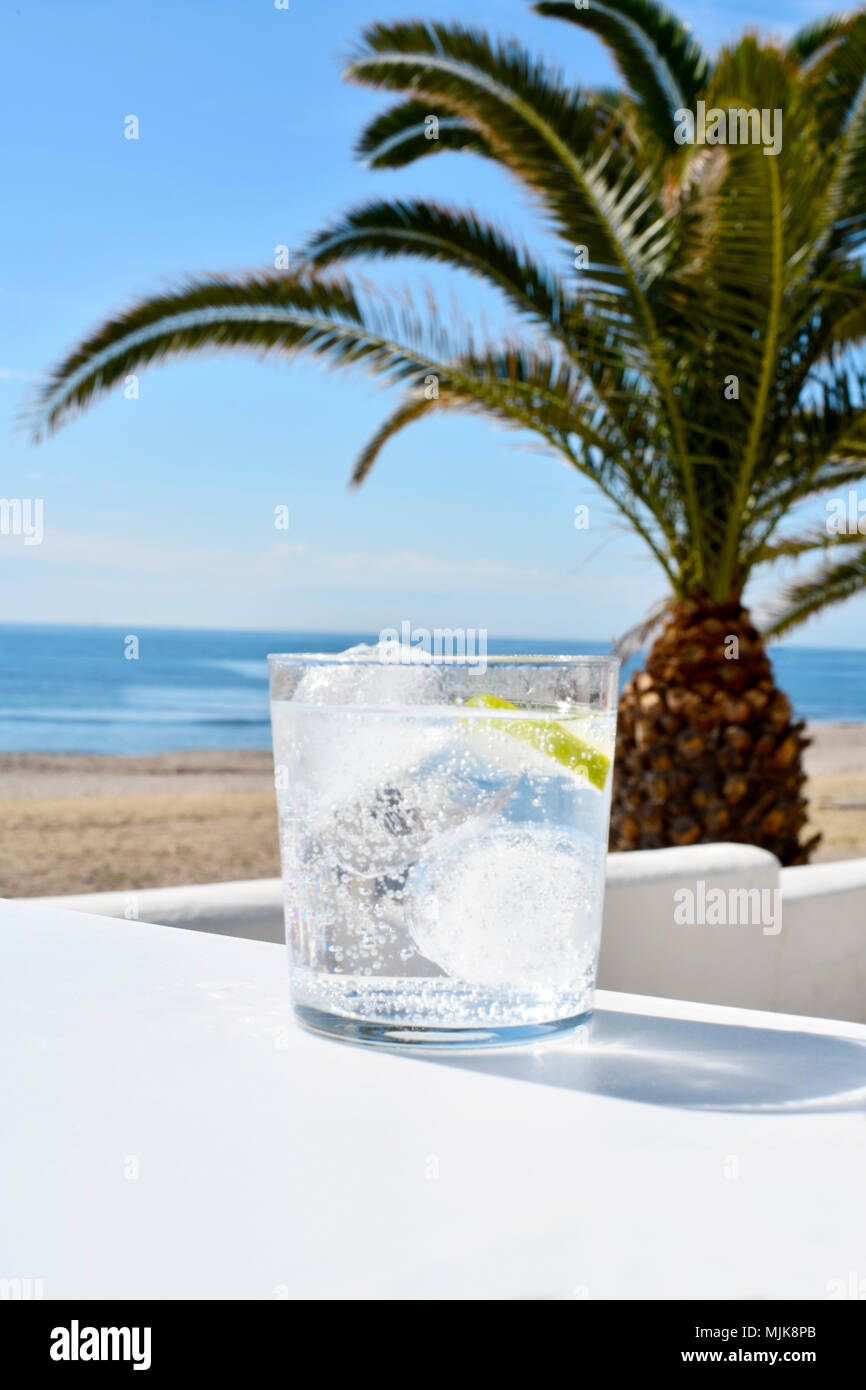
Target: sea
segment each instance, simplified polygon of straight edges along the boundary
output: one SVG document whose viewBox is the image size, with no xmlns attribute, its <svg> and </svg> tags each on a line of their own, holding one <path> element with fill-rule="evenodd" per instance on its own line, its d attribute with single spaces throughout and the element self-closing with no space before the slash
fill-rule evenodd
<svg viewBox="0 0 866 1390">
<path fill-rule="evenodd" d="M 360 642 L 376 642 L 378 634 L 164 629 L 138 629 L 0 624 L 0 752 L 40 752 L 133 755 L 192 749 L 269 749 L 270 743 L 266 655 L 272 652 L 339 652 Z M 787 646 L 770 649 L 777 680 L 790 697 L 799 716 L 812 721 L 866 722 L 866 650 L 836 650 Z M 487 638 L 489 654 L 605 654 L 608 644 L 585 641 Z M 639 653 L 624 667 L 624 678 L 642 663 Z"/>
</svg>

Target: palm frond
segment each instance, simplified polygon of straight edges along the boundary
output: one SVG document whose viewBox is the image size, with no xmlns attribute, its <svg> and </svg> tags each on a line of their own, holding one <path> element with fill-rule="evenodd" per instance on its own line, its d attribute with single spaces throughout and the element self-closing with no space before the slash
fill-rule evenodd
<svg viewBox="0 0 866 1390">
<path fill-rule="evenodd" d="M 824 193 L 819 209 L 810 254 L 803 268 L 809 270 L 820 264 L 826 252 L 849 255 L 860 250 L 866 235 L 866 39 L 866 14 L 859 12 L 843 25 L 840 35 L 810 68 L 805 78 L 804 99 L 815 107 L 814 119 L 825 141 L 831 144 L 831 154 L 823 181 Z"/>
<path fill-rule="evenodd" d="M 675 600 L 676 595 L 672 593 L 657 602 L 641 620 L 626 631 L 611 645 L 611 654 L 619 657 L 623 662 L 642 649 L 670 611 Z"/>
<path fill-rule="evenodd" d="M 848 13 L 834 13 L 810 22 L 795 33 L 788 43 L 786 51 L 788 56 L 799 65 L 805 65 L 811 62 L 830 45 L 838 41 L 850 26 L 852 15 Z"/>
<path fill-rule="evenodd" d="M 694 459 L 704 548 L 709 557 L 710 591 L 718 597 L 741 587 L 741 539 L 748 530 L 753 499 L 769 451 L 771 406 L 776 399 L 778 363 L 788 328 L 787 290 L 792 237 L 787 165 L 780 155 L 767 157 L 759 143 L 730 143 L 704 151 L 695 146 L 686 164 L 697 164 L 683 203 L 680 263 L 656 288 L 653 307 L 672 344 L 689 449 Z M 707 105 L 723 110 L 786 107 L 791 75 L 777 52 L 748 39 L 720 56 L 705 96 Z M 725 396 L 725 383 L 736 379 L 736 398 Z"/>
<path fill-rule="evenodd" d="M 847 368 L 842 367 L 812 389 L 813 403 L 808 406 L 799 401 L 782 420 L 774 413 L 770 423 L 774 433 L 773 448 L 762 469 L 760 493 L 750 510 L 758 539 L 755 549 L 760 550 L 793 506 L 834 487 L 855 481 L 863 473 L 866 462 L 866 378 L 853 376 Z"/>
<path fill-rule="evenodd" d="M 482 133 L 467 120 L 447 113 L 429 109 L 431 104 L 413 99 L 396 104 L 374 119 L 364 130 L 356 146 L 356 153 L 376 169 L 395 169 L 404 167 L 421 157 L 445 150 L 470 152 L 493 158 L 493 152 Z"/>
<path fill-rule="evenodd" d="M 437 352 L 456 355 L 442 328 L 428 327 L 407 308 L 401 312 L 383 301 L 365 305 L 345 280 L 319 280 L 306 276 L 268 274 L 240 278 L 210 277 L 186 283 L 173 292 L 156 295 L 108 321 L 62 361 L 39 392 L 32 411 L 35 434 L 56 429 L 62 421 L 138 369 L 172 356 L 212 349 L 250 349 L 259 353 L 305 351 L 326 357 L 336 366 L 362 363 L 375 372 L 397 381 L 444 369 Z"/>
<path fill-rule="evenodd" d="M 520 48 L 491 45 L 485 35 L 451 25 L 409 23 L 370 27 L 348 70 L 348 75 L 370 85 L 436 99 L 479 127 L 503 163 L 546 202 L 568 239 L 589 247 L 593 281 L 616 291 L 591 300 L 595 313 L 608 316 L 613 334 L 621 332 L 630 314 L 640 326 L 676 464 L 686 491 L 701 572 L 701 532 L 697 492 L 685 445 L 683 424 L 671 377 L 669 349 L 658 332 L 649 303 L 648 288 L 660 272 L 671 241 L 666 216 L 658 203 L 652 173 L 625 159 L 623 151 L 610 142 L 600 153 L 597 140 L 598 100 L 569 90 L 549 67 L 534 62 Z M 591 281 L 583 286 L 584 296 L 592 295 Z"/>
<path fill-rule="evenodd" d="M 649 0 L 593 0 L 583 9 L 571 3 L 544 1 L 533 6 L 539 14 L 565 20 L 596 33 L 609 46 L 632 93 L 639 103 L 647 124 L 662 148 L 672 152 L 676 149 L 674 134 L 677 110 L 691 107 L 706 83 L 710 69 L 709 61 L 689 31 L 671 12 Z"/>
<path fill-rule="evenodd" d="M 778 637 L 804 622 L 809 618 L 831 606 L 843 601 L 866 589 L 866 542 L 852 556 L 834 563 L 826 563 L 807 578 L 788 587 L 777 604 L 765 631 L 768 636 Z"/>
<path fill-rule="evenodd" d="M 440 404 L 438 396 L 418 392 L 410 395 L 391 412 L 358 456 L 350 478 L 350 485 L 354 487 L 360 486 L 371 470 L 385 444 L 404 428 L 424 417 Z"/>
<path fill-rule="evenodd" d="M 613 144 L 599 139 L 611 118 L 593 95 L 568 89 L 555 69 L 530 59 L 521 49 L 494 46 L 483 34 L 451 25 L 409 23 L 371 26 L 346 71 L 350 77 L 365 84 L 434 99 L 479 129 L 498 158 L 547 205 L 569 243 L 587 244 L 596 276 L 613 280 L 621 291 L 631 292 L 656 269 L 665 241 L 663 219 L 649 179 Z"/>
<path fill-rule="evenodd" d="M 785 537 L 763 547 L 755 556 L 754 564 L 770 563 L 782 559 L 793 559 L 819 551 L 826 551 L 838 545 L 864 544 L 864 533 L 850 532 L 832 533 L 825 527 L 824 529 L 814 528 L 808 531 Z"/>
<path fill-rule="evenodd" d="M 556 332 L 561 329 L 564 311 L 562 283 L 548 270 L 540 268 L 527 248 L 515 245 L 506 235 L 471 211 L 459 211 L 424 201 L 388 202 L 383 200 L 349 212 L 337 224 L 314 235 L 305 255 L 313 265 L 326 266 L 359 256 L 383 258 L 415 256 L 471 271 L 497 287 L 516 310 L 544 323 Z"/>
</svg>

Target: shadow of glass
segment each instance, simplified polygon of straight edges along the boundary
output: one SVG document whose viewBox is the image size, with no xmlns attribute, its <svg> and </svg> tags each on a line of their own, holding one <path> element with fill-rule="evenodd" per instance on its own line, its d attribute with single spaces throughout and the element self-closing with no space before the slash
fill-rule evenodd
<svg viewBox="0 0 866 1390">
<path fill-rule="evenodd" d="M 829 1036 L 598 1010 L 583 1028 L 563 1040 L 515 1050 L 459 1055 L 427 1054 L 430 1061 L 524 1081 L 656 1105 L 701 1109 L 779 1113 L 866 1111 L 866 1042 Z"/>
</svg>

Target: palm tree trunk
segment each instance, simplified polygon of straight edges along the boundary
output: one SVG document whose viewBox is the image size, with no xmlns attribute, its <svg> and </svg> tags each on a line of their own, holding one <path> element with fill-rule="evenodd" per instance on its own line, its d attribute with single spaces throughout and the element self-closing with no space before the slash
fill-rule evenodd
<svg viewBox="0 0 866 1390">
<path fill-rule="evenodd" d="M 805 863 L 820 836 L 800 841 L 807 818 L 801 751 L 808 745 L 802 721 L 793 721 L 789 699 L 776 686 L 762 640 L 738 600 L 721 606 L 702 596 L 678 603 L 651 650 L 645 668 L 623 688 L 620 704 L 610 846 L 622 850 L 722 841 L 749 842 L 769 850 L 785 865 Z"/>
</svg>

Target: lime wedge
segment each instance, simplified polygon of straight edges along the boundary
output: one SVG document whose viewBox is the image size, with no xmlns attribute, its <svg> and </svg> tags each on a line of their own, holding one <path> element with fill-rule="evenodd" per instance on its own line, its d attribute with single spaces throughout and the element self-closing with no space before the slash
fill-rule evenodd
<svg viewBox="0 0 866 1390">
<path fill-rule="evenodd" d="M 610 769 L 610 759 L 605 753 L 582 740 L 558 723 L 534 719 L 519 718 L 504 720 L 490 721 L 489 728 L 500 730 L 515 738 L 528 743 L 572 771 L 585 775 L 589 782 L 599 790 L 604 790 Z M 486 694 L 481 694 L 466 701 L 467 707 L 503 710 L 518 709 L 519 707 L 501 698 Z"/>
</svg>

